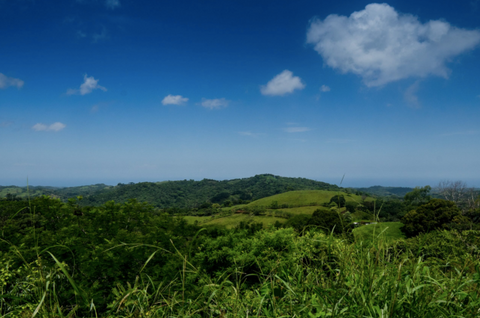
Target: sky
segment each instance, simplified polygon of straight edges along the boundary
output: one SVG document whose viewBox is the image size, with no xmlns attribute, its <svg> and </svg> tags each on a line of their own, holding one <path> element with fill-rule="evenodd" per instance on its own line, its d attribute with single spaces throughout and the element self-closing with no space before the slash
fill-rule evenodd
<svg viewBox="0 0 480 318">
<path fill-rule="evenodd" d="M 209 178 L 219 180 L 247 177 L 267 173 L 288 177 L 301 177 L 337 184 L 354 187 L 374 186 L 436 186 L 440 180 L 462 180 L 470 186 L 480 187 L 480 0 L 435 1 L 415 0 L 376 3 L 368 1 L 250 0 L 217 1 L 49 0 L 0 0 L 0 185 L 40 185 L 63 186 Z"/>
</svg>

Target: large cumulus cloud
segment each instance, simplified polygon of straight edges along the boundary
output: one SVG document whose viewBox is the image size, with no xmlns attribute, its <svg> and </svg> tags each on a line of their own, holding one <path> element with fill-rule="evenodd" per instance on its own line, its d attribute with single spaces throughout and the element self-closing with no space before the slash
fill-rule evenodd
<svg viewBox="0 0 480 318">
<path fill-rule="evenodd" d="M 473 48 L 480 43 L 480 32 L 476 30 L 468 30 L 455 27 L 444 21 L 434 20 L 422 24 L 414 15 L 397 13 L 394 8 L 386 4 L 375 4 L 368 4 L 364 10 L 352 13 L 349 17 L 332 14 L 328 16 L 323 20 L 313 18 L 307 32 L 307 43 L 313 44 L 315 49 L 322 57 L 326 65 L 346 73 L 350 72 L 361 76 L 365 84 L 370 87 L 383 85 L 390 82 L 410 77 L 425 77 L 432 75 L 448 78 L 449 70 L 445 64 L 452 58 L 464 52 Z"/>
</svg>

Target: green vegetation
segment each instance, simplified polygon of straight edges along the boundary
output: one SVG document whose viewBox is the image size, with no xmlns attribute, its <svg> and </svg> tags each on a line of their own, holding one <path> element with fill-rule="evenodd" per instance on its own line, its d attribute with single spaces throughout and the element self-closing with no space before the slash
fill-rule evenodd
<svg viewBox="0 0 480 318">
<path fill-rule="evenodd" d="M 66 201 L 71 198 L 75 198 L 78 196 L 87 196 L 92 195 L 101 191 L 112 187 L 104 184 L 96 184 L 92 185 L 73 187 L 69 187 L 61 188 L 57 187 L 39 186 L 22 187 L 12 186 L 0 186 L 0 198 L 6 198 L 11 199 L 18 198 L 22 199 L 30 197 L 36 197 L 44 195 L 49 195 L 49 196 L 61 199 L 62 201 Z"/>
<path fill-rule="evenodd" d="M 248 205 L 255 206 L 260 206 L 271 207 L 274 202 L 277 202 L 277 208 L 299 207 L 304 206 L 321 206 L 322 204 L 329 203 L 332 197 L 338 194 L 338 191 L 320 190 L 305 190 L 301 191 L 292 191 L 280 194 L 275 195 L 254 201 Z M 361 196 L 352 194 L 349 194 L 344 196 L 347 202 L 362 202 Z"/>
<path fill-rule="evenodd" d="M 403 223 L 399 222 L 383 222 L 385 223 L 368 224 L 370 225 L 361 226 L 353 230 L 354 235 L 357 242 L 361 241 L 366 242 L 381 241 L 391 243 L 395 241 L 406 237 L 401 230 Z"/>
<path fill-rule="evenodd" d="M 241 205 L 242 213 L 232 213 L 237 206 L 224 210 L 219 203 L 206 203 L 202 209 L 190 211 L 196 213 L 215 212 L 210 215 L 176 216 L 156 207 L 133 199 L 123 203 L 108 202 L 99 206 L 86 206 L 81 199 L 71 199 L 66 202 L 46 196 L 25 200 L 11 197 L 0 201 L 0 317 L 346 317 L 476 317 L 480 315 L 480 231 L 470 229 L 478 227 L 478 208 L 461 215 L 453 202 L 429 198 L 428 187 L 415 189 L 405 199 L 357 198 L 355 194 L 335 191 L 295 191 Z M 406 239 L 403 233 L 413 213 L 417 220 L 432 220 L 441 225 L 423 227 Z M 352 227 L 356 217 L 381 220 L 383 214 L 389 218 L 402 218 L 407 223 L 389 222 Z M 299 205 L 309 202 L 304 206 L 282 208 L 282 204 Z M 345 197 L 345 207 L 340 208 L 341 196 Z M 349 207 L 348 202 L 357 203 Z"/>
<path fill-rule="evenodd" d="M 401 198 L 405 196 L 405 195 L 413 190 L 413 188 L 405 187 L 391 187 L 375 186 L 371 186 L 373 187 L 363 188 L 355 188 L 355 190 L 366 193 L 376 196 L 385 197 L 392 197 Z"/>
</svg>

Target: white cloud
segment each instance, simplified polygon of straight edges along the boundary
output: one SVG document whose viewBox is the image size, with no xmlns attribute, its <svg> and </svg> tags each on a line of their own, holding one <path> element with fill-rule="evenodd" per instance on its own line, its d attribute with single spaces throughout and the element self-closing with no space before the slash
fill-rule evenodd
<svg viewBox="0 0 480 318">
<path fill-rule="evenodd" d="M 58 122 L 56 122 L 50 125 L 46 125 L 42 123 L 38 123 L 33 126 L 32 129 L 36 131 L 53 131 L 57 132 L 64 129 L 66 126 L 65 124 Z"/>
<path fill-rule="evenodd" d="M 284 70 L 284 71 L 277 75 L 264 86 L 263 84 L 260 89 L 262 94 L 265 95 L 280 96 L 284 95 L 288 93 L 292 93 L 296 89 L 302 90 L 301 89 L 305 88 L 305 84 L 302 83 L 300 77 L 294 76 L 292 72 L 288 70 Z"/>
<path fill-rule="evenodd" d="M 5 75 L 1 73 L 0 74 L 0 89 L 4 89 L 10 86 L 15 86 L 19 89 L 20 88 L 24 85 L 24 81 L 21 80 L 17 78 L 8 77 Z"/>
<path fill-rule="evenodd" d="M 320 87 L 320 91 L 323 92 L 327 92 L 331 91 L 331 88 L 329 86 L 323 85 Z"/>
<path fill-rule="evenodd" d="M 414 15 L 397 13 L 394 8 L 386 4 L 374 4 L 368 4 L 364 10 L 352 13 L 349 17 L 332 14 L 328 16 L 323 20 L 316 19 L 312 21 L 307 33 L 307 43 L 313 44 L 315 49 L 322 57 L 325 64 L 344 73 L 350 72 L 361 76 L 365 84 L 370 87 L 383 85 L 390 82 L 410 77 L 425 77 L 431 75 L 447 78 L 450 70 L 444 65 L 452 58 L 468 50 L 472 49 L 480 43 L 480 31 L 457 28 L 444 21 L 432 20 L 426 23 L 421 23 Z"/>
<path fill-rule="evenodd" d="M 202 99 L 201 106 L 212 110 L 213 109 L 220 109 L 228 106 L 228 105 L 230 101 L 229 101 L 224 98 L 220 98 L 222 99 Z"/>
<path fill-rule="evenodd" d="M 310 128 L 306 127 L 287 127 L 283 129 L 285 130 L 284 131 L 289 133 L 293 133 L 304 132 L 311 130 Z"/>
<path fill-rule="evenodd" d="M 118 0 L 106 0 L 105 4 L 107 7 L 107 8 L 111 9 L 115 9 L 115 8 L 120 6 L 120 1 Z"/>
<path fill-rule="evenodd" d="M 99 89 L 103 91 L 107 91 L 108 90 L 104 87 L 97 84 L 99 80 L 95 80 L 93 76 L 89 77 L 85 73 L 84 78 L 84 83 L 80 85 L 80 89 L 68 89 L 66 93 L 68 95 L 72 95 L 76 94 L 85 95 L 91 93 L 94 89 Z"/>
<path fill-rule="evenodd" d="M 407 102 L 412 106 L 416 108 L 420 107 L 420 104 L 418 100 L 418 96 L 416 95 L 419 88 L 419 81 L 416 81 L 415 83 L 408 87 L 404 94 L 404 97 Z"/>
<path fill-rule="evenodd" d="M 162 104 L 165 105 L 181 105 L 187 102 L 190 99 L 180 96 L 182 95 L 168 95 L 162 100 Z"/>
</svg>

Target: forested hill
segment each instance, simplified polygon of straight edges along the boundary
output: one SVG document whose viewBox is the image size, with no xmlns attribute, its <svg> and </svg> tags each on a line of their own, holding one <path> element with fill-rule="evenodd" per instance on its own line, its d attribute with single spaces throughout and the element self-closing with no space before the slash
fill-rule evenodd
<svg viewBox="0 0 480 318">
<path fill-rule="evenodd" d="M 413 191 L 413 188 L 407 187 L 387 187 L 376 185 L 378 186 L 374 186 L 366 188 L 355 188 L 355 191 L 356 190 L 367 193 L 377 196 L 385 197 L 387 196 L 400 197 L 404 197 L 406 193 Z"/>
<path fill-rule="evenodd" d="M 0 198 L 20 198 L 37 197 L 42 195 L 46 195 L 66 201 L 67 199 L 72 198 L 79 196 L 88 196 L 101 191 L 113 187 L 103 184 L 96 184 L 94 185 L 90 185 L 70 187 L 62 187 L 40 186 L 19 187 L 17 186 L 0 186 Z"/>
<path fill-rule="evenodd" d="M 202 203 L 207 202 L 223 204 L 227 201 L 236 204 L 294 190 L 339 190 L 339 186 L 303 178 L 291 178 L 276 176 L 268 174 L 263 174 L 248 178 L 219 181 L 208 179 L 200 181 L 189 180 L 179 181 L 168 181 L 155 183 L 149 182 L 144 182 L 133 184 L 121 184 L 84 197 L 81 204 L 88 205 L 100 205 L 108 201 L 124 202 L 135 197 L 138 201 L 146 202 L 161 208 L 173 207 L 184 208 L 190 208 L 199 207 Z"/>
</svg>

